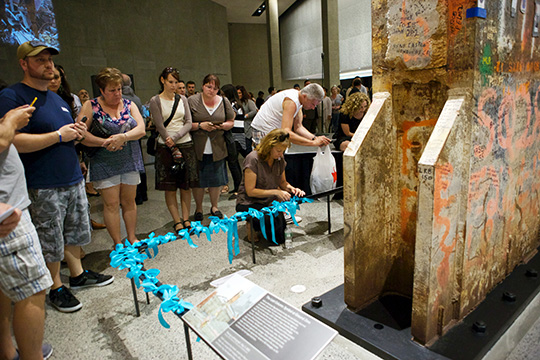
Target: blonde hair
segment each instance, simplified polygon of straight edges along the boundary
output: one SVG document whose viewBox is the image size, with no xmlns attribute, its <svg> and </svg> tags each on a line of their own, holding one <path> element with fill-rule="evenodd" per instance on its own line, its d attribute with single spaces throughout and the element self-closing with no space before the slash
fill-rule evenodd
<svg viewBox="0 0 540 360">
<path fill-rule="evenodd" d="M 123 83 L 122 73 L 118 69 L 110 67 L 106 67 L 101 70 L 97 76 L 95 80 L 96 84 L 98 85 L 100 89 L 104 90 L 108 84 L 118 85 L 122 85 Z"/>
<path fill-rule="evenodd" d="M 340 111 L 346 115 L 352 116 L 353 114 L 361 108 L 364 100 L 367 104 L 368 109 L 371 103 L 369 97 L 365 93 L 361 92 L 355 92 L 357 93 L 350 94 L 341 108 Z"/>
<path fill-rule="evenodd" d="M 275 146 L 282 145 L 286 145 L 287 149 L 290 146 L 289 133 L 282 129 L 275 129 L 268 133 L 261 141 L 259 145 L 255 149 L 257 152 L 260 160 L 267 161 L 270 156 L 270 152 Z"/>
</svg>

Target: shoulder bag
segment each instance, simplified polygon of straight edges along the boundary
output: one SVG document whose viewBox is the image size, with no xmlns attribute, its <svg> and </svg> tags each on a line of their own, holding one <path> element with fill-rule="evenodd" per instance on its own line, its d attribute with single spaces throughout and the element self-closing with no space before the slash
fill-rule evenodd
<svg viewBox="0 0 540 360">
<path fill-rule="evenodd" d="M 156 155 L 157 145 L 157 138 L 159 134 L 156 129 L 153 129 L 148 139 L 147 140 L 147 153 L 150 155 L 154 156 Z M 165 128 L 167 127 L 176 112 L 179 103 L 180 97 L 180 95 L 176 94 L 175 93 L 175 98 L 171 113 L 168 119 L 163 124 Z"/>
</svg>

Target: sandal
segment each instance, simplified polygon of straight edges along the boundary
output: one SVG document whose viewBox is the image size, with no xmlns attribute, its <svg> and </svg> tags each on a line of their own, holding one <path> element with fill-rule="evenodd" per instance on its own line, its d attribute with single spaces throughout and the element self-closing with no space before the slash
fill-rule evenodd
<svg viewBox="0 0 540 360">
<path fill-rule="evenodd" d="M 191 229 L 191 221 L 187 220 L 183 220 L 183 226 L 185 230 L 186 228 L 189 232 Z M 187 222 L 187 226 L 186 224 Z"/>
<path fill-rule="evenodd" d="M 181 230 L 185 228 L 184 227 L 182 223 L 182 221 L 178 222 L 173 225 L 173 230 L 174 228 L 175 233 L 177 233 Z M 177 227 L 178 225 L 182 225 L 182 228 L 178 229 Z"/>
<path fill-rule="evenodd" d="M 216 210 L 215 213 L 211 208 L 211 215 L 214 216 L 218 217 L 219 219 L 223 219 L 223 215 L 221 211 L 220 210 Z"/>
<path fill-rule="evenodd" d="M 225 194 L 229 192 L 229 187 L 228 185 L 224 185 L 221 191 L 221 194 Z"/>
</svg>

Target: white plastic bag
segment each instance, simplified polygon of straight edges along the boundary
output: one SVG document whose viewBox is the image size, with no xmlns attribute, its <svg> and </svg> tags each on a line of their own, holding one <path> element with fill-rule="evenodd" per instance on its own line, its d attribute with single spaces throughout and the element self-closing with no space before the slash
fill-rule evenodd
<svg viewBox="0 0 540 360">
<path fill-rule="evenodd" d="M 336 188 L 337 177 L 336 164 L 335 159 L 331 152 L 329 144 L 324 149 L 318 148 L 317 154 L 314 159 L 310 180 L 310 186 L 312 194 L 328 191 Z"/>
</svg>

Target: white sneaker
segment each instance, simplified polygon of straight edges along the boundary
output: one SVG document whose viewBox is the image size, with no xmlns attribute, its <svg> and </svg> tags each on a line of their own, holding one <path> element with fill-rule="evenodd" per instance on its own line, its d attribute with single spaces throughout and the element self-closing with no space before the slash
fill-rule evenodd
<svg viewBox="0 0 540 360">
<path fill-rule="evenodd" d="M 294 223 L 292 218 L 290 214 L 289 213 L 285 213 L 284 216 L 287 224 L 292 224 Z M 300 216 L 296 215 L 295 218 L 297 223 L 299 223 L 303 220 L 302 219 Z"/>
</svg>

